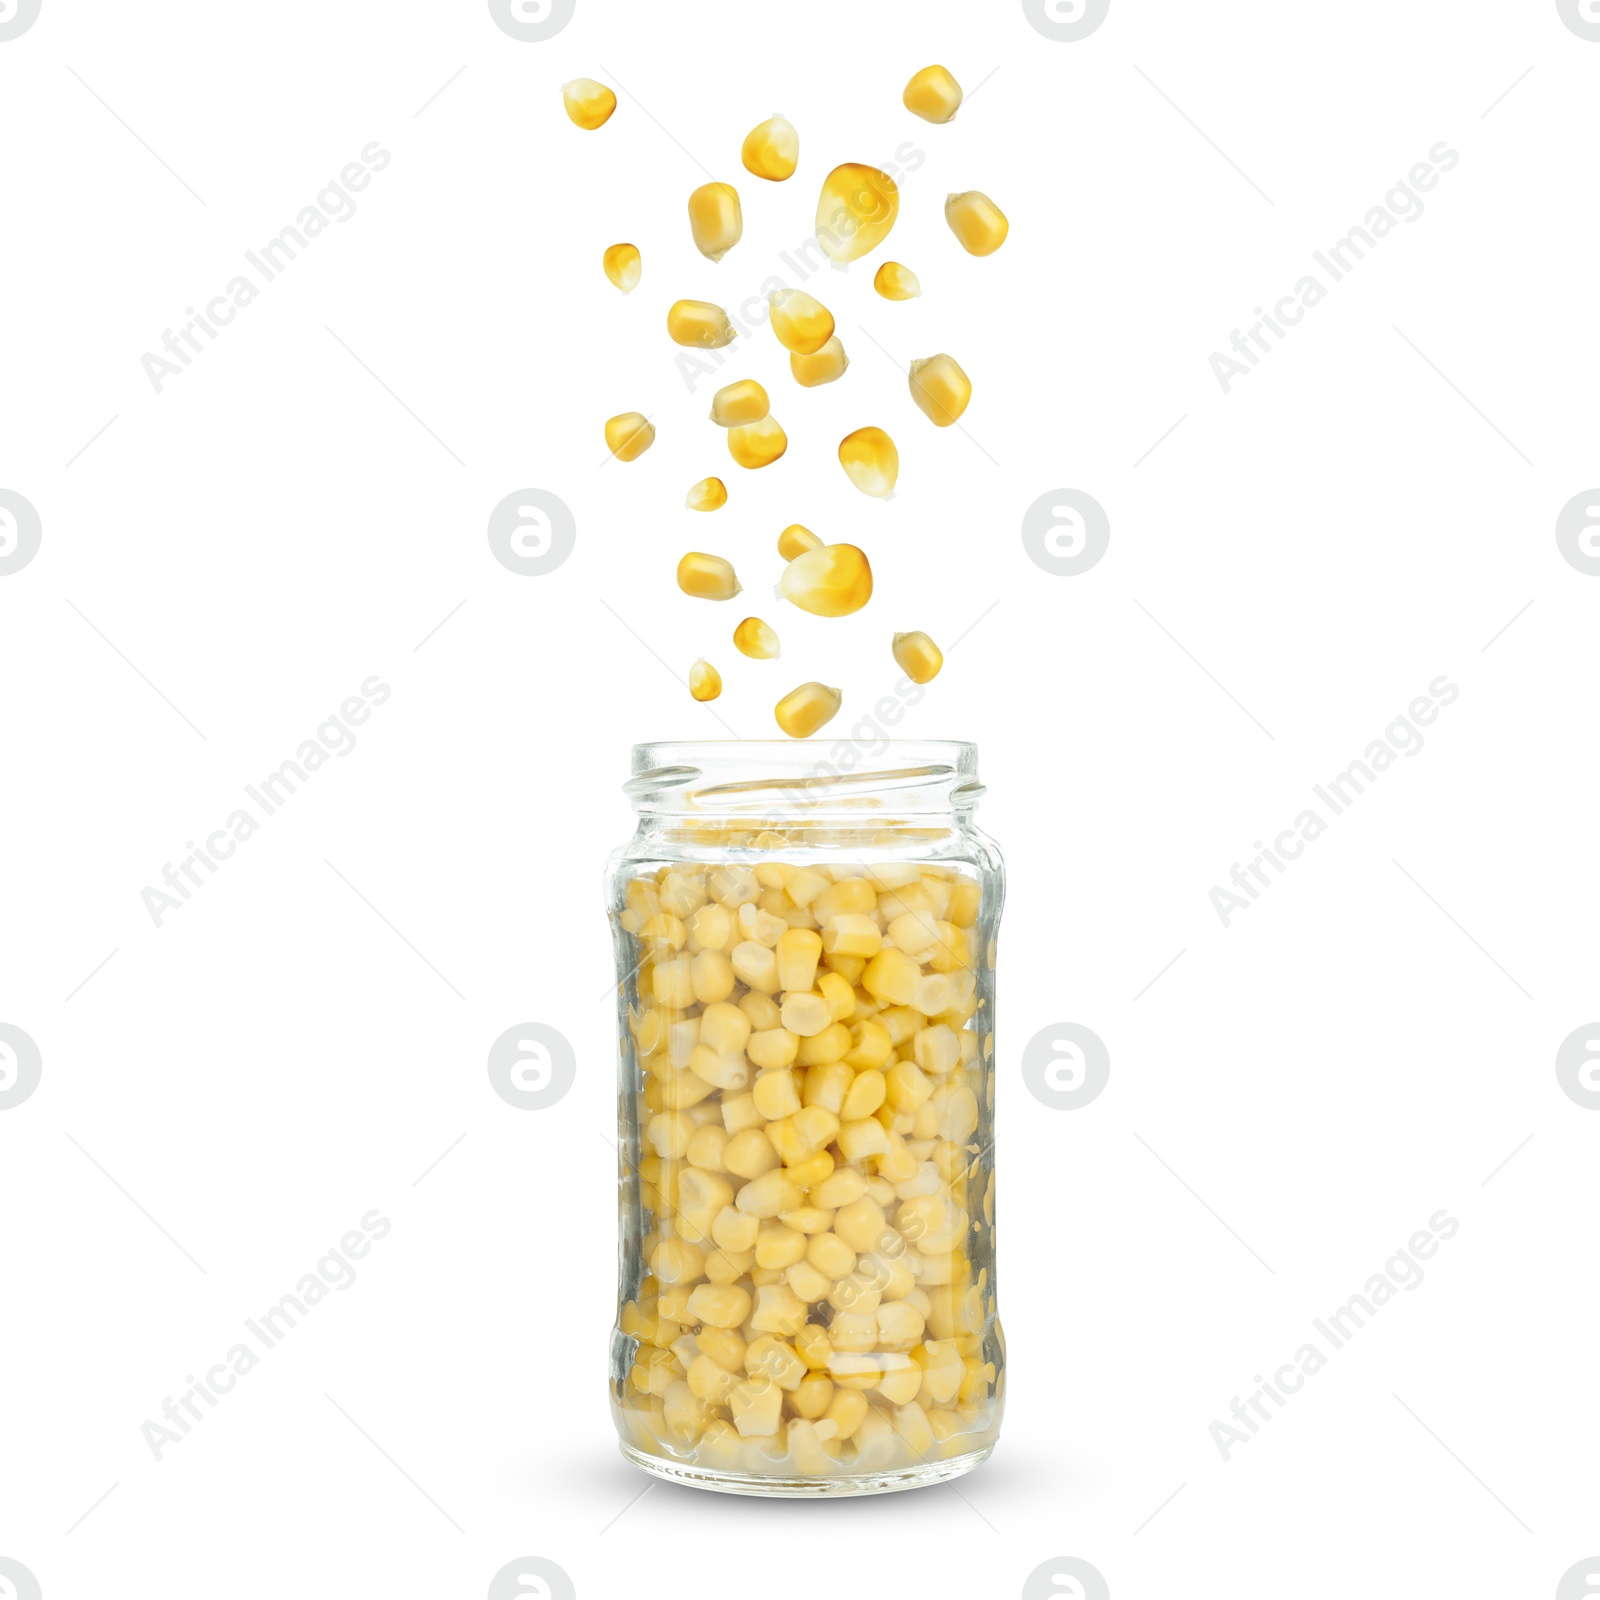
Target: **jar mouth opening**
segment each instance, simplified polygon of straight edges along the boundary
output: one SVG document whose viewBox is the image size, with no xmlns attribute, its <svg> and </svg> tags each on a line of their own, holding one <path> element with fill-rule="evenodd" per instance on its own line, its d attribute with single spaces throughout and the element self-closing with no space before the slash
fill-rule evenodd
<svg viewBox="0 0 1600 1600">
<path fill-rule="evenodd" d="M 977 773 L 977 746 L 964 741 L 772 741 L 654 742 L 633 747 L 633 777 L 624 788 L 638 811 L 691 813 L 940 812 L 971 808 L 983 792 Z"/>
</svg>

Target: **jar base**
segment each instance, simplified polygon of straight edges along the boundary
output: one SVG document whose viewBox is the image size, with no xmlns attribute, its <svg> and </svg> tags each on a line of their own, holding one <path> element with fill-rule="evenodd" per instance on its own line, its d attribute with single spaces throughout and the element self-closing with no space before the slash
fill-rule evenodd
<svg viewBox="0 0 1600 1600">
<path fill-rule="evenodd" d="M 619 1449 L 628 1462 L 665 1481 L 722 1493 L 785 1498 L 817 1498 L 890 1493 L 939 1484 L 967 1474 L 990 1456 L 993 1445 L 959 1456 L 894 1471 L 809 1477 L 753 1474 L 674 1463 L 640 1451 L 620 1440 Z"/>
</svg>

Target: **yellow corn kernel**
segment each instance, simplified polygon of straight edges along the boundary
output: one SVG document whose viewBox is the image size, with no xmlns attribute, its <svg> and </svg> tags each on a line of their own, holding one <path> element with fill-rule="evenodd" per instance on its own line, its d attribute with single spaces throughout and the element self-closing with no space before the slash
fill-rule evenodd
<svg viewBox="0 0 1600 1600">
<path fill-rule="evenodd" d="M 640 283 L 642 272 L 642 258 L 637 246 L 630 243 L 619 243 L 607 247 L 603 254 L 603 270 L 608 280 L 624 294 L 630 293 Z"/>
<path fill-rule="evenodd" d="M 801 1039 L 797 1054 L 797 1063 L 801 1068 L 840 1061 L 849 1051 L 853 1042 L 850 1030 L 841 1023 L 830 1023 L 819 1033 L 811 1037 Z"/>
<path fill-rule="evenodd" d="M 811 1199 L 813 1205 L 826 1210 L 835 1210 L 861 1199 L 865 1192 L 865 1176 L 855 1169 L 846 1167 L 836 1171 L 813 1187 Z M 853 1260 L 836 1275 L 842 1275 L 854 1266 Z M 820 1259 L 816 1263 L 828 1270 Z"/>
<path fill-rule="evenodd" d="M 814 298 L 802 291 L 784 288 L 771 291 L 768 296 L 771 325 L 778 340 L 790 352 L 804 356 L 815 355 L 833 337 L 834 321 L 832 314 Z"/>
<path fill-rule="evenodd" d="M 724 482 L 720 478 L 709 477 L 696 482 L 687 493 L 685 504 L 687 509 L 702 512 L 711 512 L 719 509 L 727 503 L 728 495 Z"/>
<path fill-rule="evenodd" d="M 841 1440 L 851 1439 L 859 1430 L 870 1414 L 871 1408 L 864 1394 L 858 1391 L 841 1389 L 835 1393 L 824 1415 L 826 1420 L 834 1422 L 838 1430 L 835 1437 Z"/>
<path fill-rule="evenodd" d="M 807 1107 L 818 1106 L 838 1116 L 855 1076 L 854 1072 L 843 1060 L 839 1060 L 813 1066 L 807 1069 L 802 1099 Z"/>
<path fill-rule="evenodd" d="M 769 415 L 755 422 L 727 428 L 727 440 L 729 452 L 734 461 L 742 467 L 753 470 L 764 467 L 779 459 L 787 449 L 787 437 L 777 420 Z"/>
<path fill-rule="evenodd" d="M 781 115 L 776 114 L 751 130 L 744 140 L 741 151 L 742 165 L 753 175 L 771 181 L 783 181 L 792 176 L 798 163 L 799 143 L 797 130 Z"/>
<path fill-rule="evenodd" d="M 737 975 L 748 987 L 765 995 L 776 993 L 780 987 L 778 979 L 777 960 L 773 949 L 747 939 L 734 946 L 730 959 Z"/>
<path fill-rule="evenodd" d="M 796 381 L 805 387 L 814 387 L 833 382 L 843 375 L 849 364 L 848 357 L 836 333 L 817 351 L 811 355 L 789 354 L 791 372 Z"/>
<path fill-rule="evenodd" d="M 789 562 L 777 587 L 780 596 L 813 615 L 835 617 L 850 615 L 865 606 L 873 594 L 872 570 L 865 555 L 856 545 L 827 545 L 804 553 Z"/>
<path fill-rule="evenodd" d="M 942 653 L 926 632 L 918 631 L 898 632 L 894 635 L 892 648 L 894 659 L 909 679 L 918 684 L 924 684 L 932 680 L 941 670 L 943 660 Z"/>
<path fill-rule="evenodd" d="M 807 738 L 831 721 L 842 705 L 842 692 L 838 689 L 813 681 L 801 685 L 780 700 L 775 707 L 775 719 L 782 732 L 794 738 Z"/>
<path fill-rule="evenodd" d="M 617 101 L 614 91 L 597 81 L 578 77 L 562 86 L 563 101 L 569 119 L 578 127 L 587 131 L 596 130 L 606 122 L 616 109 Z"/>
<path fill-rule="evenodd" d="M 906 85 L 903 95 L 903 104 L 907 109 L 930 123 L 943 124 L 952 119 L 962 103 L 964 93 L 953 75 L 944 66 L 935 64 L 924 68 L 913 75 Z"/>
<path fill-rule="evenodd" d="M 829 1004 L 832 1021 L 843 1021 L 854 1014 L 856 1007 L 855 993 L 850 982 L 835 971 L 827 971 L 816 977 L 815 982 L 817 990 Z"/>
<path fill-rule="evenodd" d="M 912 360 L 909 371 L 909 385 L 911 396 L 921 411 L 938 427 L 948 427 L 959 419 L 969 404 L 972 392 L 971 381 L 954 358 L 942 353 L 932 357 Z"/>
<path fill-rule="evenodd" d="M 945 206 L 945 219 L 961 245 L 972 255 L 982 257 L 992 254 L 1005 242 L 1010 225 L 1004 214 L 989 197 L 978 191 L 949 194 Z"/>
<path fill-rule="evenodd" d="M 886 261 L 878 269 L 873 281 L 873 287 L 880 296 L 891 301 L 905 301 L 919 296 L 921 292 L 919 280 L 908 268 L 898 262 Z"/>
<path fill-rule="evenodd" d="M 742 591 L 731 563 L 720 557 L 692 551 L 683 556 L 677 567 L 677 583 L 681 591 L 693 597 L 714 600 L 728 600 Z"/>
<path fill-rule="evenodd" d="M 750 1060 L 757 1068 L 770 1070 L 791 1066 L 796 1059 L 799 1043 L 797 1035 L 782 1026 L 751 1033 L 746 1049 Z"/>
<path fill-rule="evenodd" d="M 718 698 L 722 690 L 722 681 L 719 671 L 702 657 L 691 666 L 688 676 L 688 682 L 692 698 L 699 702 L 708 702 Z"/>
<path fill-rule="evenodd" d="M 778 552 L 785 561 L 791 561 L 809 551 L 822 548 L 823 542 L 820 538 L 802 525 L 794 524 L 784 529 L 778 540 Z"/>
<path fill-rule="evenodd" d="M 831 1011 L 826 1001 L 818 993 L 789 993 L 782 1005 L 783 1027 L 803 1039 L 819 1034 L 832 1023 Z"/>
<path fill-rule="evenodd" d="M 604 430 L 607 446 L 614 457 L 623 462 L 631 462 L 648 450 L 655 440 L 656 429 L 641 413 L 629 412 L 614 416 L 607 420 Z"/>
<path fill-rule="evenodd" d="M 847 263 L 865 255 L 880 244 L 893 227 L 899 208 L 898 188 L 887 174 L 867 164 L 847 163 L 833 168 L 823 183 L 816 214 L 816 234 L 826 254 L 836 263 Z"/>
<path fill-rule="evenodd" d="M 713 182 L 696 188 L 689 197 L 688 210 L 691 232 L 696 248 L 711 261 L 717 262 L 739 241 L 742 234 L 742 216 L 738 194 L 731 184 Z"/>
<path fill-rule="evenodd" d="M 897 449 L 889 435 L 880 428 L 869 426 L 855 430 L 839 442 L 838 453 L 839 462 L 854 485 L 864 493 L 877 498 L 887 498 L 893 493 L 898 476 L 899 462 Z"/>
<path fill-rule="evenodd" d="M 810 991 L 816 979 L 816 970 L 822 951 L 822 939 L 815 931 L 804 929 L 790 929 L 779 937 L 776 948 L 781 988 L 787 992 L 798 991 L 803 994 Z M 805 1030 L 795 1029 L 791 1031 L 812 1033 L 820 1031 L 820 1027 Z"/>
<path fill-rule="evenodd" d="M 862 986 L 877 999 L 889 1004 L 908 1007 L 915 995 L 921 974 L 918 962 L 901 950 L 887 947 L 872 958 L 862 976 Z"/>
<path fill-rule="evenodd" d="M 689 300 L 678 300 L 668 309 L 667 328 L 670 338 L 680 345 L 699 348 L 716 349 L 730 344 L 737 336 L 737 331 L 722 308 L 712 303 Z"/>
<path fill-rule="evenodd" d="M 720 389 L 713 395 L 710 419 L 717 425 L 725 428 L 759 422 L 768 415 L 770 408 L 769 396 L 760 383 L 752 379 L 739 380 Z"/>
<path fill-rule="evenodd" d="M 695 1288 L 688 1298 L 687 1308 L 694 1321 L 719 1329 L 737 1329 L 744 1323 L 750 1312 L 751 1300 L 748 1291 L 736 1285 L 719 1285 L 701 1284 Z"/>
<path fill-rule="evenodd" d="M 734 629 L 733 642 L 740 653 L 750 658 L 761 660 L 778 658 L 780 651 L 779 640 L 775 631 L 761 619 L 752 616 L 745 619 Z"/>
<path fill-rule="evenodd" d="M 843 912 L 829 918 L 824 925 L 821 937 L 823 948 L 830 957 L 837 955 L 870 958 L 878 953 L 882 945 L 882 935 L 875 920 L 865 913 Z"/>
</svg>

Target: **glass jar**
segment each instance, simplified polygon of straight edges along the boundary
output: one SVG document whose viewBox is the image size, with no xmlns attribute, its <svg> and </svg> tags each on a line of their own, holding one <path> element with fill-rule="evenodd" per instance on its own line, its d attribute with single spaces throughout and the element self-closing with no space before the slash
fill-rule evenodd
<svg viewBox="0 0 1600 1600">
<path fill-rule="evenodd" d="M 640 819 L 633 839 L 613 857 L 607 888 L 619 979 L 619 1292 L 609 1388 L 623 1455 L 659 1477 L 721 1491 L 794 1496 L 883 1492 L 939 1482 L 969 1471 L 992 1452 L 1003 1406 L 1004 1341 L 996 1310 L 994 1161 L 994 961 L 1004 875 L 997 847 L 972 824 L 981 789 L 972 743 L 836 741 L 825 747 L 778 741 L 638 745 L 627 790 Z"/>
</svg>

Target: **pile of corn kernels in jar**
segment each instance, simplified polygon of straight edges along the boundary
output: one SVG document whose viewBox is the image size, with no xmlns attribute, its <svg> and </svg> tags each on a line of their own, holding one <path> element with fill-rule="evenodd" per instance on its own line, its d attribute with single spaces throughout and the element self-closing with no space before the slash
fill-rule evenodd
<svg viewBox="0 0 1600 1600">
<path fill-rule="evenodd" d="M 622 1305 L 619 1332 L 636 1343 L 631 1371 L 612 1396 L 623 1438 L 641 1452 L 694 1467 L 807 1477 L 907 1470 L 991 1445 L 1003 1380 L 985 1354 L 985 1330 L 1000 1350 L 993 1295 L 994 1166 L 975 1137 L 992 1112 L 992 913 L 972 875 L 936 864 L 794 865 L 774 861 L 665 868 L 629 881 L 617 920 L 624 954 L 639 963 L 627 1015 L 639 1081 L 639 1129 L 622 1131 L 643 1153 L 623 1184 L 638 1183 L 647 1232 L 637 1245 L 638 1296 Z M 782 836 L 760 834 L 757 849 L 781 850 Z"/>
<path fill-rule="evenodd" d="M 826 174 L 816 210 L 816 241 L 838 267 L 865 257 L 885 241 L 899 216 L 899 191 L 891 175 L 871 165 L 845 162 Z M 790 524 L 777 540 L 784 567 L 778 596 L 815 616 L 843 617 L 863 609 L 873 594 L 868 556 L 856 545 L 826 542 L 801 524 Z M 829 309 L 803 290 L 781 287 L 767 293 L 772 332 L 787 351 L 795 384 L 808 389 L 843 379 L 850 364 Z M 729 456 L 743 470 L 760 470 L 785 457 L 789 442 L 762 384 L 748 377 L 725 384 L 713 397 L 709 422 L 723 431 Z M 972 383 L 954 356 L 938 353 L 909 363 L 909 396 L 925 419 L 941 429 L 959 422 L 972 397 Z M 728 182 L 707 182 L 688 198 L 688 224 L 695 247 L 717 264 L 742 240 L 743 220 L 738 191 Z M 881 500 L 896 492 L 900 456 L 889 431 L 873 425 L 855 428 L 837 444 L 838 463 L 857 490 Z M 975 190 L 947 196 L 944 212 L 950 231 L 970 256 L 985 257 L 1000 249 L 1010 229 L 1006 216 L 987 195 Z M 750 131 L 741 148 L 741 164 L 754 178 L 779 184 L 792 178 L 800 161 L 799 133 L 783 116 L 773 116 Z M 721 305 L 680 298 L 667 310 L 667 334 L 677 345 L 712 351 L 730 345 L 741 333 Z M 836 717 L 844 700 L 840 688 L 807 681 L 781 697 L 773 708 L 777 725 L 789 737 L 808 738 Z M 948 124 L 962 104 L 963 90 L 948 69 L 934 64 L 913 74 L 901 96 L 906 109 L 931 124 Z M 725 603 L 743 591 L 732 562 L 720 555 L 691 550 L 678 562 L 677 586 L 691 597 Z M 614 91 L 591 79 L 577 79 L 562 87 L 567 116 L 581 130 L 601 130 L 618 107 Z M 894 633 L 891 656 L 913 684 L 928 683 L 942 669 L 943 653 L 924 630 Z M 603 425 L 607 448 L 618 462 L 634 462 L 653 446 L 657 428 L 643 413 L 624 410 Z M 748 615 L 731 632 L 736 652 L 757 662 L 779 657 L 779 633 L 767 619 Z M 606 247 L 601 262 L 606 279 L 624 295 L 640 286 L 645 265 L 637 244 L 622 242 Z M 874 274 L 873 287 L 885 301 L 909 301 L 922 293 L 918 276 L 902 263 L 885 259 Z M 730 493 L 721 477 L 707 476 L 690 487 L 684 504 L 694 512 L 714 513 L 729 503 Z M 716 700 L 723 690 L 722 672 L 703 656 L 687 672 L 689 691 L 697 702 Z"/>
</svg>

